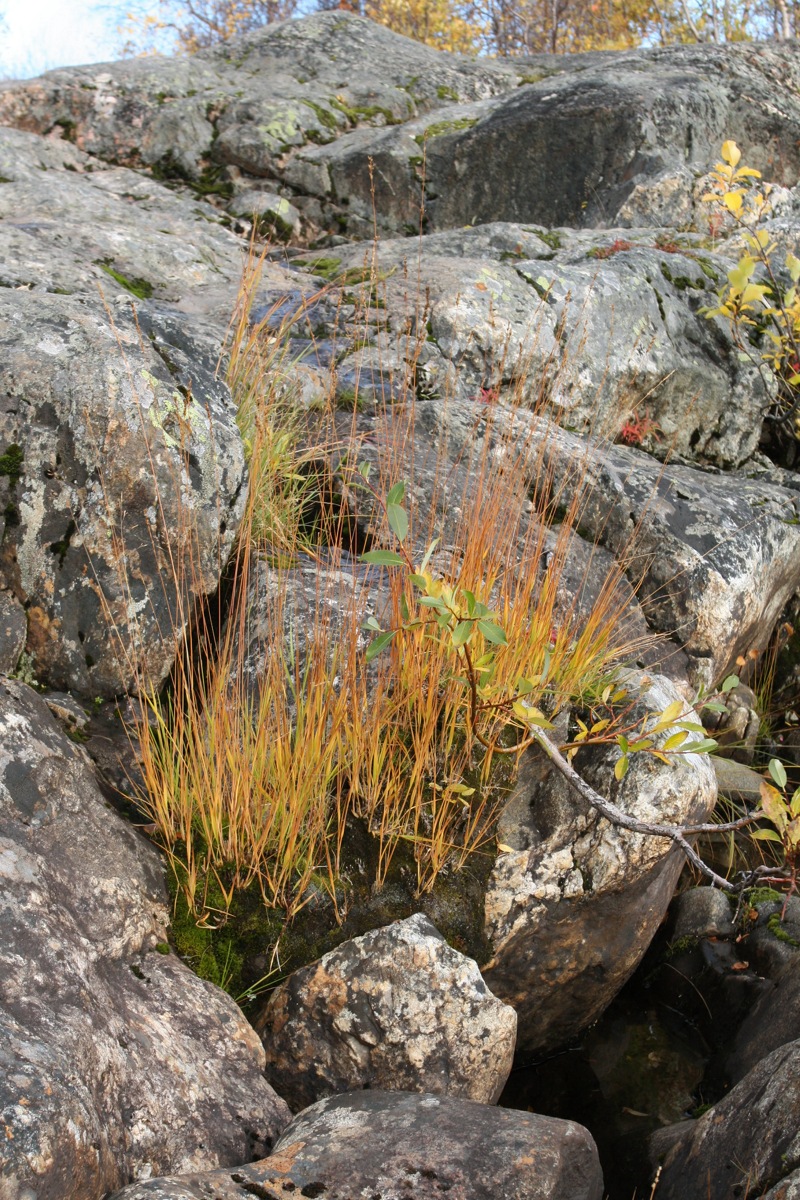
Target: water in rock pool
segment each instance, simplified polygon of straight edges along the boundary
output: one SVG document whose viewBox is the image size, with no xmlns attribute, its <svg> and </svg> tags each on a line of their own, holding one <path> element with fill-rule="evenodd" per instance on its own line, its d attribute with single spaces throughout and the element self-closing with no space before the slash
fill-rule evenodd
<svg viewBox="0 0 800 1200">
<path fill-rule="evenodd" d="M 701 1085 L 710 1054 L 702 1035 L 686 1018 L 663 1002 L 649 982 L 653 964 L 642 966 L 614 1003 L 576 1045 L 539 1063 L 517 1067 L 511 1074 L 499 1104 L 578 1122 L 590 1130 L 597 1144 L 604 1175 L 606 1200 L 644 1200 L 649 1196 L 653 1173 L 648 1156 L 648 1139 L 655 1130 L 690 1116 L 709 1098 L 702 1094 Z"/>
</svg>

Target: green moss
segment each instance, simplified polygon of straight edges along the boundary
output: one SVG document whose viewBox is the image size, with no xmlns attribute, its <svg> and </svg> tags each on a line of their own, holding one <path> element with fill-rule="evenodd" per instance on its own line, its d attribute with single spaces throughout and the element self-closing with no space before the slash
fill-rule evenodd
<svg viewBox="0 0 800 1200">
<path fill-rule="evenodd" d="M 338 128 L 338 123 L 335 117 L 331 111 L 316 103 L 308 99 L 303 99 L 301 103 L 312 110 L 315 114 L 323 127 L 329 130 L 334 130 Z"/>
<path fill-rule="evenodd" d="M 707 259 L 696 255 L 696 260 L 700 268 L 703 272 L 705 276 L 715 284 L 718 284 L 720 280 L 720 274 Z"/>
<path fill-rule="evenodd" d="M 694 280 L 687 276 L 683 275 L 673 275 L 666 263 L 662 261 L 660 265 L 661 275 L 678 290 L 707 290 L 707 284 L 705 278 L 699 278 Z"/>
<path fill-rule="evenodd" d="M 465 118 L 446 120 L 433 123 L 427 127 L 423 133 L 416 135 L 414 139 L 418 144 L 422 145 L 427 141 L 440 137 L 466 130 L 477 124 L 477 118 Z"/>
<path fill-rule="evenodd" d="M 13 442 L 0 457 L 0 476 L 6 476 L 11 487 L 15 486 L 21 477 L 24 463 L 24 455 L 20 446 Z"/>
<path fill-rule="evenodd" d="M 774 889 L 766 887 L 753 888 L 746 894 L 748 903 L 753 906 L 763 903 L 783 903 L 783 895 Z"/>
<path fill-rule="evenodd" d="M 774 913 L 767 919 L 767 927 L 772 935 L 778 940 L 794 947 L 800 946 L 800 942 L 793 938 L 784 927 L 779 913 Z"/>
<path fill-rule="evenodd" d="M 153 293 L 153 286 L 149 281 L 139 278 L 129 278 L 115 269 L 107 262 L 101 262 L 96 264 L 125 289 L 139 299 L 149 299 Z"/>
<path fill-rule="evenodd" d="M 68 141 L 74 144 L 76 141 L 76 123 L 70 119 L 63 118 L 58 120 L 54 123 L 56 127 L 61 129 L 63 138 Z"/>
<path fill-rule="evenodd" d="M 448 100 L 456 102 L 459 100 L 458 94 L 452 89 L 444 85 L 437 86 L 437 95 L 439 99 L 444 101 Z"/>
<path fill-rule="evenodd" d="M 683 954 L 692 952 L 698 946 L 698 938 L 691 935 L 686 935 L 669 943 L 667 947 L 665 956 L 668 961 Z"/>
<path fill-rule="evenodd" d="M 547 231 L 536 230 L 536 236 L 554 251 L 562 248 L 562 241 L 558 232 L 553 230 Z"/>
<path fill-rule="evenodd" d="M 387 125 L 398 124 L 397 119 L 391 110 L 378 105 L 356 105 L 350 106 L 338 98 L 331 98 L 327 101 L 331 108 L 343 114 L 350 124 L 355 126 L 361 121 L 369 121 L 379 116 L 383 117 Z"/>
<path fill-rule="evenodd" d="M 293 259 L 294 265 L 306 268 L 313 274 L 321 277 L 329 281 L 335 278 L 341 265 L 341 259 L 334 257 L 321 257 L 314 259 Z"/>
</svg>

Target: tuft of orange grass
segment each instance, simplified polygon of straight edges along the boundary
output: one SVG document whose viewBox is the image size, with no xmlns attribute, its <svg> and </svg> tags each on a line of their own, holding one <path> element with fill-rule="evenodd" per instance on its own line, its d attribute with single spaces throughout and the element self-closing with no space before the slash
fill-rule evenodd
<svg viewBox="0 0 800 1200">
<path fill-rule="evenodd" d="M 468 590 L 495 611 L 508 643 L 496 648 L 494 677 L 473 726 L 463 664 L 429 621 L 401 631 L 385 654 L 366 664 L 362 616 L 379 589 L 386 595 L 382 626 L 399 629 L 418 599 L 404 572 L 391 569 L 383 575 L 352 563 L 343 533 L 353 513 L 328 511 L 311 546 L 303 518 L 311 500 L 324 508 L 314 475 L 302 472 L 304 462 L 329 463 L 340 455 L 330 412 L 316 419 L 317 443 L 309 440 L 310 421 L 286 400 L 286 343 L 294 318 L 274 332 L 268 317 L 253 327 L 249 320 L 260 271 L 260 261 L 251 255 L 231 331 L 227 369 L 250 459 L 250 488 L 221 632 L 202 614 L 183 644 L 166 696 L 141 680 L 144 714 L 136 729 L 143 781 L 137 797 L 199 922 L 222 923 L 237 890 L 258 886 L 265 904 L 293 915 L 324 885 L 337 903 L 340 859 L 350 820 L 362 821 L 377 844 L 375 885 L 381 887 L 401 842 L 414 854 L 418 892 L 430 891 L 443 871 L 460 870 L 475 853 L 493 853 L 495 824 L 506 795 L 519 725 L 507 702 L 521 678 L 540 680 L 539 691 L 528 698 L 551 714 L 597 694 L 618 665 L 637 649 L 624 632 L 624 566 L 614 566 L 591 605 L 565 593 L 564 576 L 585 495 L 585 462 L 574 463 L 577 482 L 557 473 L 539 424 L 511 419 L 535 389 L 521 370 L 506 404 L 489 403 L 476 420 L 476 436 L 458 455 L 468 483 L 462 496 L 452 494 L 452 459 L 443 436 L 434 454 L 433 493 L 423 509 L 410 506 L 409 544 L 423 550 L 439 533 L 436 514 L 455 507 L 462 513 L 431 559 L 430 570 L 458 591 Z M 384 495 L 403 476 L 414 495 L 415 461 L 420 464 L 413 376 L 422 345 L 410 333 L 405 358 L 411 364 L 402 401 L 377 416 L 393 429 L 379 455 L 377 487 Z M 252 679 L 252 579 L 266 560 L 273 575 L 258 677 Z M 319 560 L 317 592 L 306 612 L 292 609 L 292 573 L 309 549 Z M 545 409 L 554 378 L 544 373 L 533 408 Z M 359 457 L 356 412 L 346 450 L 351 463 Z M 372 538 L 392 544 L 389 527 L 371 520 Z"/>
</svg>

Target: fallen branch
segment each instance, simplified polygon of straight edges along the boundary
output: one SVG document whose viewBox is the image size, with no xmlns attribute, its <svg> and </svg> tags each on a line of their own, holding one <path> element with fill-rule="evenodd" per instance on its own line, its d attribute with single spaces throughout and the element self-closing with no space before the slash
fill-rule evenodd
<svg viewBox="0 0 800 1200">
<path fill-rule="evenodd" d="M 555 767 L 585 800 L 611 824 L 637 833 L 669 839 L 679 846 L 689 862 L 721 889 L 737 893 L 752 885 L 751 880 L 759 875 L 760 869 L 750 873 L 744 881 L 736 884 L 718 874 L 704 862 L 687 840 L 687 836 L 710 832 L 724 832 L 741 828 L 758 819 L 761 814 L 751 813 L 736 821 L 726 824 L 707 824 L 684 827 L 647 822 L 631 817 L 592 788 L 575 770 L 559 749 L 541 729 L 534 729 L 532 733 L 534 740 L 539 744 Z"/>
</svg>

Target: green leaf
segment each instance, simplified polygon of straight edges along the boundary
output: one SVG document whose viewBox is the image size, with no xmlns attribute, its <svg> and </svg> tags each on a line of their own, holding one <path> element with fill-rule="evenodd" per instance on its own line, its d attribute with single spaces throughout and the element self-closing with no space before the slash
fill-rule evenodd
<svg viewBox="0 0 800 1200">
<path fill-rule="evenodd" d="M 389 526 L 400 542 L 404 540 L 408 532 L 409 525 L 407 513 L 403 507 L 396 503 L 392 502 L 387 504 L 387 515 Z"/>
<path fill-rule="evenodd" d="M 467 643 L 474 633 L 474 623 L 471 621 L 459 621 L 456 625 L 452 632 L 452 642 L 455 647 L 459 647 Z"/>
<path fill-rule="evenodd" d="M 699 741 L 686 743 L 682 748 L 682 752 L 699 754 L 712 753 L 717 749 L 718 745 L 716 740 L 710 738 L 706 738 Z"/>
<path fill-rule="evenodd" d="M 737 674 L 732 674 L 727 676 L 719 688 L 720 692 L 724 694 L 732 690 L 739 685 L 740 680 Z"/>
<path fill-rule="evenodd" d="M 358 467 L 358 472 L 365 480 L 369 479 L 371 468 L 371 464 L 367 462 L 362 462 Z"/>
<path fill-rule="evenodd" d="M 727 706 L 717 701 L 710 701 L 701 706 L 705 710 L 717 713 L 727 713 Z"/>
<path fill-rule="evenodd" d="M 401 504 L 405 495 L 406 482 L 399 482 L 392 487 L 388 493 L 386 498 L 387 506 L 391 504 Z"/>
<path fill-rule="evenodd" d="M 782 845 L 782 838 L 774 830 L 768 829 L 759 829 L 750 833 L 751 838 L 755 840 L 762 840 L 776 842 Z"/>
<path fill-rule="evenodd" d="M 420 598 L 418 602 L 421 606 L 433 609 L 443 614 L 447 615 L 448 613 L 447 607 L 439 597 L 424 596 Z"/>
<path fill-rule="evenodd" d="M 475 616 L 475 609 L 476 599 L 474 595 L 471 591 L 464 589 L 464 595 L 467 605 L 467 612 L 470 617 Z"/>
<path fill-rule="evenodd" d="M 426 591 L 428 584 L 428 580 L 422 575 L 415 573 L 409 575 L 410 581 L 418 588 Z"/>
<path fill-rule="evenodd" d="M 374 616 L 370 616 L 365 621 L 362 628 L 366 630 L 370 630 L 378 633 L 382 632 L 382 628 Z"/>
<path fill-rule="evenodd" d="M 405 561 L 400 554 L 389 550 L 375 550 L 363 553 L 360 557 L 360 561 L 375 565 L 386 566 L 403 566 Z"/>
<path fill-rule="evenodd" d="M 772 758 L 768 765 L 769 773 L 776 785 L 782 789 L 786 787 L 787 779 L 786 771 L 782 762 L 776 758 Z"/>
<path fill-rule="evenodd" d="M 406 622 L 410 619 L 410 613 L 408 603 L 404 593 L 400 598 L 400 610 L 403 621 Z"/>
<path fill-rule="evenodd" d="M 431 557 L 439 541 L 439 538 L 435 538 L 429 546 L 427 550 L 420 566 L 420 572 L 424 572 L 428 565 Z"/>
<path fill-rule="evenodd" d="M 501 627 L 492 621 L 482 619 L 477 622 L 478 628 L 486 640 L 492 644 L 501 645 L 507 644 L 507 639 L 505 633 Z"/>
<path fill-rule="evenodd" d="M 615 764 L 614 773 L 615 777 L 619 782 L 624 778 L 628 771 L 629 767 L 629 760 L 627 755 L 622 754 Z"/>
<path fill-rule="evenodd" d="M 382 633 L 371 642 L 366 651 L 365 658 L 368 663 L 372 661 L 392 640 L 395 636 L 397 630 L 391 630 Z"/>
</svg>

